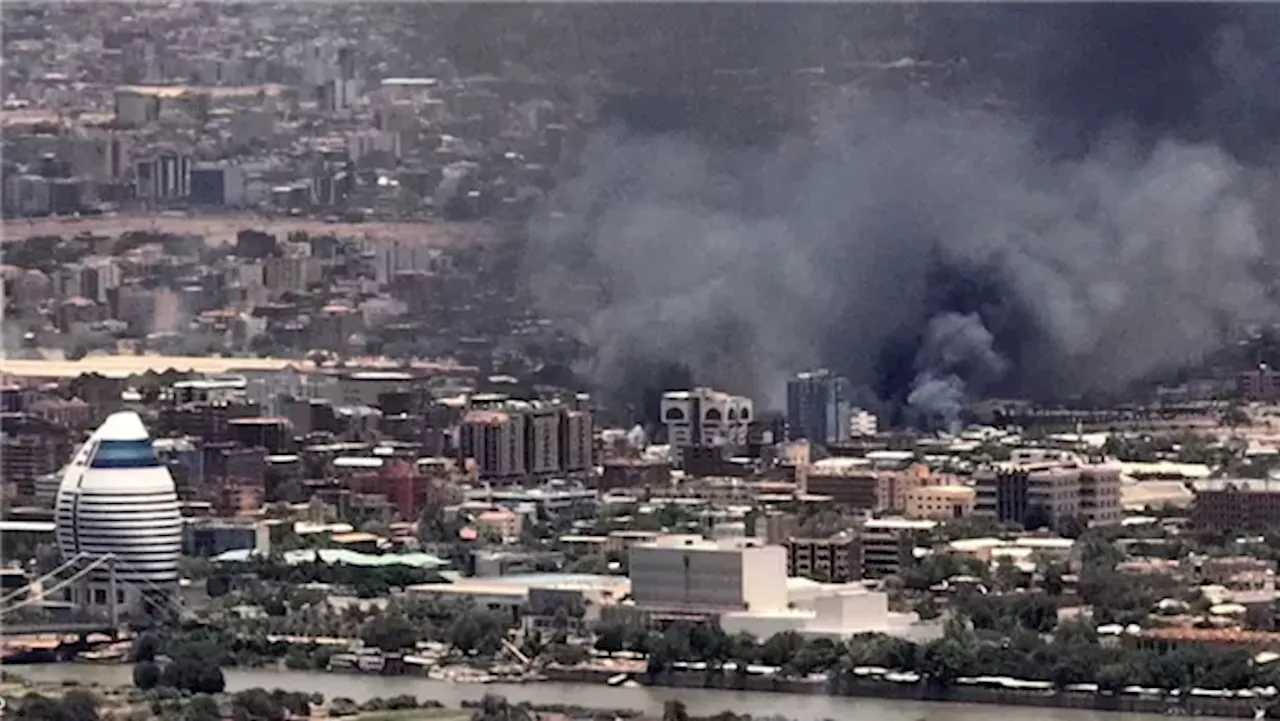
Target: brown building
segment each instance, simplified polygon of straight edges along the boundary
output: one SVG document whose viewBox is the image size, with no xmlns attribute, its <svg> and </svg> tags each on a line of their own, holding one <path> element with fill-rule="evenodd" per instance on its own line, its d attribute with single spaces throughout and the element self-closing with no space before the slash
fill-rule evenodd
<svg viewBox="0 0 1280 721">
<path fill-rule="evenodd" d="M 1243 399 L 1253 401 L 1272 401 L 1280 397 L 1280 371 L 1272 370 L 1264 364 L 1255 369 L 1241 373 L 1238 378 L 1238 391 Z"/>
<path fill-rule="evenodd" d="M 597 484 L 599 489 L 603 491 L 619 489 L 644 488 L 669 488 L 671 481 L 671 464 L 667 463 L 637 459 L 617 459 L 604 462 L 602 473 Z"/>
<path fill-rule="evenodd" d="M 862 550 L 858 537 L 848 534 L 842 534 L 830 538 L 822 539 L 790 538 L 784 544 L 787 550 L 787 575 L 793 577 L 801 577 L 824 583 L 845 583 L 858 580 L 862 577 Z"/>
<path fill-rule="evenodd" d="M 834 458 L 813 464 L 808 470 L 805 479 L 805 490 L 807 494 L 829 496 L 834 503 L 856 509 L 876 511 L 902 511 L 906 509 L 911 490 L 930 483 L 931 473 L 927 466 L 916 464 L 901 469 L 882 469 L 860 464 L 860 459 Z"/>
<path fill-rule="evenodd" d="M 25 497 L 34 496 L 36 479 L 59 470 L 59 445 L 56 438 L 44 435 L 25 433 L 13 435 L 5 433 L 0 451 L 0 479 L 15 493 Z"/>
<path fill-rule="evenodd" d="M 1201 527 L 1226 530 L 1233 529 L 1258 529 L 1274 525 L 1280 521 L 1280 483 L 1254 480 L 1215 480 L 1197 483 L 1194 488 L 1195 499 L 1192 505 L 1190 517 L 1193 524 Z"/>
</svg>

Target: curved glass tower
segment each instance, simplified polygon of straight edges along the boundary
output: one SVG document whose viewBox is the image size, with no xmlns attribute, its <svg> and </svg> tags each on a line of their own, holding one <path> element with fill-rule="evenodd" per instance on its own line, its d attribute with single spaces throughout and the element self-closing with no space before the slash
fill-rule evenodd
<svg viewBox="0 0 1280 721">
<path fill-rule="evenodd" d="M 96 558 L 110 553 L 114 558 L 116 606 L 128 610 L 159 602 L 176 590 L 178 575 L 177 566 L 181 551 L 182 523 L 174 483 L 168 469 L 161 464 L 152 448 L 152 441 L 140 417 L 131 411 L 112 414 L 78 451 L 64 473 L 58 492 L 56 507 L 57 539 L 62 555 L 67 559 L 82 553 Z M 111 606 L 113 588 L 105 565 L 88 576 L 73 600 L 93 608 Z"/>
</svg>

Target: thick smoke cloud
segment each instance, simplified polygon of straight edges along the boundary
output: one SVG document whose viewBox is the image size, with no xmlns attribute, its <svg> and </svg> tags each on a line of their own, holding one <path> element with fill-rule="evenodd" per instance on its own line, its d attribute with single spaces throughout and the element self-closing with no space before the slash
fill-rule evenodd
<svg viewBox="0 0 1280 721">
<path fill-rule="evenodd" d="M 964 315 L 948 312 L 933 318 L 929 323 L 915 364 L 918 374 L 907 399 L 910 420 L 921 426 L 941 426 L 953 432 L 959 423 L 966 397 L 966 379 L 979 390 L 999 379 L 1007 371 L 1007 362 L 994 348 L 994 338 L 977 313 Z"/>
<path fill-rule="evenodd" d="M 1011 70 L 1005 79 L 1020 101 L 1013 109 L 976 111 L 963 102 L 928 100 L 908 90 L 850 93 L 818 115 L 815 130 L 760 148 L 733 148 L 692 140 L 689 133 L 637 134 L 622 126 L 593 138 L 576 177 L 560 187 L 552 213 L 534 225 L 528 268 L 541 309 L 574 322 L 593 353 L 588 369 L 604 389 L 623 394 L 636 369 L 671 363 L 689 370 L 695 381 L 747 392 L 776 408 L 786 375 L 818 364 L 838 369 L 904 421 L 950 425 L 965 401 L 976 395 L 1015 394 L 1049 397 L 1116 391 L 1160 371 L 1196 362 L 1245 324 L 1277 316 L 1258 271 L 1265 258 L 1254 175 L 1233 153 L 1258 140 L 1257 124 L 1270 111 L 1252 85 L 1275 69 L 1252 61 L 1250 26 L 1234 23 L 1231 13 L 1153 18 L 1149 7 L 1095 26 L 1083 21 L 1099 11 L 1088 5 L 1071 24 L 1034 22 L 993 8 L 953 35 L 974 41 L 1005 35 L 1043 41 L 1057 56 L 1030 63 L 1038 80 L 1057 79 L 1049 89 Z M 1089 86 L 1108 71 L 1113 77 L 1091 96 Z M 1225 76 L 1235 85 L 1206 84 L 1203 78 Z M 1169 89 L 1125 94 L 1153 83 Z M 1153 76 L 1163 61 L 1170 76 Z M 1189 91 L 1176 78 L 1195 78 Z M 1218 110 L 1209 115 L 1193 97 Z"/>
</svg>

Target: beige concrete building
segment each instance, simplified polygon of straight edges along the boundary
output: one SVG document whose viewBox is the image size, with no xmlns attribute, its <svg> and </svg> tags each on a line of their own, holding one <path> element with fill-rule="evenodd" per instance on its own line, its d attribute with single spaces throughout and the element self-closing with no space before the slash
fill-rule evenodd
<svg viewBox="0 0 1280 721">
<path fill-rule="evenodd" d="M 927 485 L 908 489 L 906 496 L 905 513 L 907 517 L 918 519 L 946 520 L 968 516 L 974 512 L 977 493 L 973 487 L 961 485 Z"/>
<path fill-rule="evenodd" d="M 1106 525 L 1119 522 L 1121 517 L 1120 476 L 1118 467 L 1088 464 L 1074 453 L 1044 449 L 1017 449 L 1009 462 L 981 469 L 974 474 L 976 492 L 975 513 L 1030 528 L 1057 527 L 1076 518 L 1093 525 Z"/>
<path fill-rule="evenodd" d="M 1080 477 L 1080 514 L 1090 526 L 1101 526 L 1119 524 L 1123 516 L 1123 507 L 1121 491 L 1121 470 L 1119 465 L 1087 465 L 1082 467 Z"/>
</svg>

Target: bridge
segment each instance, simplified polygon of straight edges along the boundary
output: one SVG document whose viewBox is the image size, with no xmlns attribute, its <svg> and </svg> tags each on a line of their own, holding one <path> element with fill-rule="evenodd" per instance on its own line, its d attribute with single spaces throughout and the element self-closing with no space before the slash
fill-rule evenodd
<svg viewBox="0 0 1280 721">
<path fill-rule="evenodd" d="M 120 637 L 122 626 L 118 591 L 121 585 L 135 590 L 160 592 L 166 599 L 165 605 L 171 610 L 181 610 L 169 593 L 152 583 L 138 584 L 118 578 L 117 570 L 129 568 L 129 564 L 113 554 L 100 554 L 78 553 L 57 567 L 21 588 L 10 591 L 0 597 L 0 620 L 6 637 L 29 635 L 60 634 L 86 635 L 93 633 L 103 633 L 115 638 Z M 71 619 L 40 621 L 28 623 L 6 621 L 13 612 L 28 608 L 47 608 L 52 607 L 77 608 L 77 604 L 53 599 L 64 590 L 71 587 L 92 572 L 101 568 L 106 568 L 109 588 L 106 619 Z"/>
<path fill-rule="evenodd" d="M 120 635 L 120 628 L 112 625 L 106 621 L 71 621 L 63 622 L 51 621 L 46 623 L 20 624 L 4 624 L 4 635 L 7 637 L 56 634 L 61 635 L 85 635 L 93 633 L 101 633 L 116 637 Z"/>
</svg>

